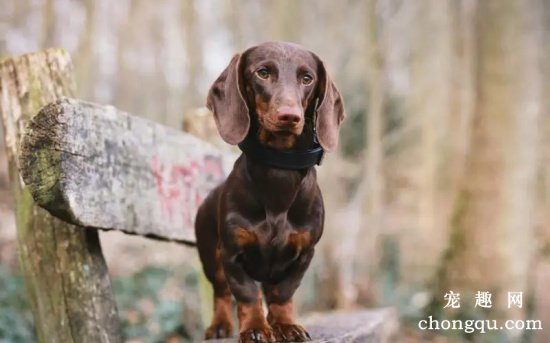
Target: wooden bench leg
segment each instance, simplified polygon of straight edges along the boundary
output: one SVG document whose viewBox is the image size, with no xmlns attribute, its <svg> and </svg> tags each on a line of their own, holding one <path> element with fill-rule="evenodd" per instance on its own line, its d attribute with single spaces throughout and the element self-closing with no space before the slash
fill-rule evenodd
<svg viewBox="0 0 550 343">
<path fill-rule="evenodd" d="M 20 138 L 27 122 L 43 106 L 62 96 L 74 96 L 75 89 L 70 56 L 63 50 L 51 49 L 47 51 L 0 60 L 0 112 L 3 125 L 8 157 L 11 187 L 16 200 L 17 240 L 20 266 L 30 298 L 38 337 L 41 342 L 62 342 L 67 343 L 96 342 L 121 342 L 118 317 L 107 270 L 96 231 L 88 231 L 55 218 L 34 204 L 30 193 L 21 182 L 18 159 Z"/>
</svg>

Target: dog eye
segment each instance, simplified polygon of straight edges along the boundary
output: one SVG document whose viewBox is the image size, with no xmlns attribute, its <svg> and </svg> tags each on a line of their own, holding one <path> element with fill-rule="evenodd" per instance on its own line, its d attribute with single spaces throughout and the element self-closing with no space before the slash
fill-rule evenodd
<svg viewBox="0 0 550 343">
<path fill-rule="evenodd" d="M 262 68 L 256 71 L 256 75 L 261 79 L 265 80 L 269 78 L 270 74 L 269 70 L 266 68 Z"/>
<path fill-rule="evenodd" d="M 302 77 L 302 84 L 306 85 L 310 85 L 313 81 L 313 77 L 309 74 L 304 74 Z"/>
</svg>

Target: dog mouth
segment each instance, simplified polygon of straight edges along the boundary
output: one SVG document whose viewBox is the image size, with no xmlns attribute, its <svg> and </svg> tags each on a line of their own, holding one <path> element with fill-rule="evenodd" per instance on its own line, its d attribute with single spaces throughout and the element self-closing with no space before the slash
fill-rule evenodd
<svg viewBox="0 0 550 343">
<path fill-rule="evenodd" d="M 273 135 L 283 138 L 287 138 L 293 136 L 297 136 L 300 134 L 299 129 L 288 129 L 286 130 L 285 129 L 281 130 L 271 131 Z"/>
<path fill-rule="evenodd" d="M 267 125 L 263 124 L 265 125 L 261 125 L 261 130 L 269 132 L 270 135 L 275 136 L 281 138 L 286 138 L 294 136 L 296 137 L 302 134 L 303 129 L 303 125 L 291 125 L 287 126 L 277 125 Z"/>
<path fill-rule="evenodd" d="M 299 135 L 291 130 L 276 130 L 272 131 L 267 129 L 264 127 L 259 130 L 258 137 L 260 142 L 265 145 L 271 148 L 278 150 L 285 150 L 293 148 L 297 138 Z"/>
<path fill-rule="evenodd" d="M 264 128 L 269 131 L 274 135 L 281 137 L 298 136 L 302 133 L 304 126 L 305 125 L 299 124 L 295 124 L 285 125 L 277 124 L 279 125 L 274 125 L 270 127 L 266 125 Z"/>
<path fill-rule="evenodd" d="M 271 148 L 278 150 L 287 150 L 293 148 L 298 138 L 303 132 L 305 126 L 303 122 L 299 123 L 280 123 L 268 117 L 258 117 L 258 138 L 261 143 Z"/>
</svg>

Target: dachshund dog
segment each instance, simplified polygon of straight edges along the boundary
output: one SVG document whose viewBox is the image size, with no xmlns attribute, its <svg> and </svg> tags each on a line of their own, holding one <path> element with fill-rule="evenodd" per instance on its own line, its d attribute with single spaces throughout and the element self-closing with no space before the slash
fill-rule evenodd
<svg viewBox="0 0 550 343">
<path fill-rule="evenodd" d="M 269 42 L 251 48 L 234 56 L 227 67 L 212 85 L 207 98 L 207 107 L 213 112 L 219 133 L 228 144 L 239 145 L 242 151 L 226 181 L 211 192 L 198 210 L 195 225 L 198 252 L 207 278 L 212 283 L 214 291 L 214 314 L 212 322 L 205 334 L 205 339 L 230 337 L 233 332 L 232 315 L 232 294 L 236 300 L 241 342 L 290 342 L 311 340 L 307 331 L 294 320 L 292 298 L 314 254 L 314 247 L 322 235 L 324 219 L 324 204 L 316 178 L 315 164 L 319 164 L 324 151 L 333 151 L 338 143 L 338 131 L 345 114 L 343 103 L 339 92 L 327 73 L 324 63 L 317 55 L 295 44 L 283 42 Z M 267 304 L 268 314 L 264 315 L 263 296 Z"/>
</svg>

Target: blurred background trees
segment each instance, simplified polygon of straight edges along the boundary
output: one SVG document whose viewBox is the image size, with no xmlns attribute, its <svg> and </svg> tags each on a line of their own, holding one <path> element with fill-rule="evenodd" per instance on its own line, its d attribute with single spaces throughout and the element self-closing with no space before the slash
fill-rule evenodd
<svg viewBox="0 0 550 343">
<path fill-rule="evenodd" d="M 300 291 L 301 311 L 364 306 L 397 306 L 407 324 L 431 314 L 435 316 L 510 319 L 530 317 L 550 324 L 550 294 L 545 294 L 545 287 L 550 281 L 550 45 L 550 2 L 543 0 L 341 0 L 262 1 L 158 0 L 3 0 L 0 9 L 0 56 L 19 54 L 53 46 L 65 47 L 73 54 L 80 98 L 114 106 L 179 129 L 185 115 L 202 106 L 209 86 L 235 52 L 266 40 L 290 40 L 301 44 L 322 56 L 343 94 L 348 112 L 338 152 L 328 157 L 319 172 L 328 212 L 326 232 L 315 260 Z M 129 338 L 160 337 L 174 330 L 191 340 L 202 324 L 192 312 L 207 317 L 209 305 L 199 301 L 201 271 L 196 262 L 190 268 L 186 262 L 196 257 L 193 248 L 104 233 L 102 239 L 119 298 Z M 8 193 L 4 149 L 0 147 L 0 265 L 0 282 L 15 271 L 13 204 Z M 27 326 L 28 312 L 14 313 L 20 298 L 0 296 L 0 306 L 12 309 L 0 312 L 0 338 L 14 317 Z M 462 292 L 463 306 L 460 311 L 443 311 L 443 295 L 450 290 Z M 477 291 L 492 291 L 494 307 L 481 313 L 472 300 Z M 524 291 L 524 308 L 512 310 L 506 308 L 507 291 Z M 550 340 L 547 332 L 534 337 L 527 335 L 525 339 Z M 162 289 L 163 297 L 152 296 L 151 285 Z M 407 335 L 426 341 L 426 332 Z M 508 338 L 496 335 L 489 340 L 504 341 Z M 129 287 L 141 283 L 143 288 Z"/>
</svg>

